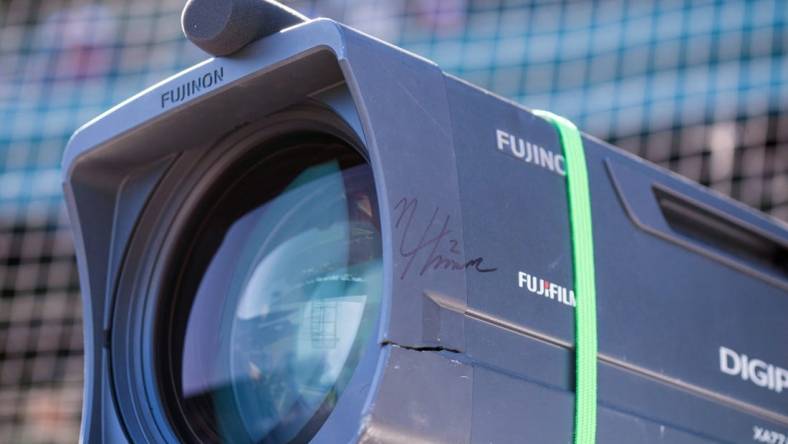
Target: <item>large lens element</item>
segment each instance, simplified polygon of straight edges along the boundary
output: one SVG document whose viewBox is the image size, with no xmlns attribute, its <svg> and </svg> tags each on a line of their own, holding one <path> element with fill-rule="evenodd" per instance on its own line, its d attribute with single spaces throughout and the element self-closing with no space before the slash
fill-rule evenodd
<svg viewBox="0 0 788 444">
<path fill-rule="evenodd" d="M 170 416 L 184 441 L 235 443 L 275 443 L 306 442 L 315 434 L 332 410 L 359 361 L 363 344 L 370 338 L 376 323 L 381 290 L 381 245 L 378 216 L 371 169 L 353 148 L 330 137 L 301 135 L 280 140 L 258 152 L 246 157 L 216 185 L 205 209 L 194 217 L 201 225 L 187 236 L 186 256 L 175 260 L 182 261 L 173 303 L 165 302 L 160 330 L 165 337 L 161 369 L 165 402 L 169 398 Z"/>
</svg>

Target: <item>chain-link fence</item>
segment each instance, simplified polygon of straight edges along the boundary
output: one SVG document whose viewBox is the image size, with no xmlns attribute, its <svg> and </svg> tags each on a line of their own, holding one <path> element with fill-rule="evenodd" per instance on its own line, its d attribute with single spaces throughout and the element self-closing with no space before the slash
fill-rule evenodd
<svg viewBox="0 0 788 444">
<path fill-rule="evenodd" d="M 576 121 L 582 129 L 784 220 L 788 218 L 788 9 L 782 1 L 674 1 L 368 0 L 288 1 L 307 14 L 330 16 L 436 61 L 447 71 L 530 107 L 552 110 Z M 81 310 L 72 247 L 61 203 L 59 159 L 69 135 L 81 124 L 134 93 L 206 57 L 182 38 L 178 22 L 183 0 L 0 0 L 0 442 L 27 443 L 72 442 L 77 441 L 82 379 Z"/>
</svg>

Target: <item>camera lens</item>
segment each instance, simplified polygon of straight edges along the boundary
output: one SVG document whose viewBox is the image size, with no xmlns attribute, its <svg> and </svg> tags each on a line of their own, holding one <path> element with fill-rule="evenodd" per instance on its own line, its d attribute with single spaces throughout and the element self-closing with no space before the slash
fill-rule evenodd
<svg viewBox="0 0 788 444">
<path fill-rule="evenodd" d="M 371 168 L 355 148 L 334 137 L 316 134 L 301 134 L 273 140 L 247 154 L 210 187 L 201 207 L 189 218 L 194 224 L 182 234 L 182 256 L 174 258 L 173 296 L 162 296 L 157 337 L 162 338 L 158 353 L 161 391 L 169 416 L 182 440 L 196 442 L 241 443 L 275 443 L 308 442 L 330 414 L 359 361 L 363 346 L 371 337 L 376 326 L 382 288 L 380 224 Z"/>
</svg>

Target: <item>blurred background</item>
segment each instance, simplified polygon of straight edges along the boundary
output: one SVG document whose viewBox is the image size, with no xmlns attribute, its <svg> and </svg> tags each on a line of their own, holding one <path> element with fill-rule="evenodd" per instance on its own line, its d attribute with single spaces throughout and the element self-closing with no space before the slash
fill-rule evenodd
<svg viewBox="0 0 788 444">
<path fill-rule="evenodd" d="M 783 220 L 788 219 L 788 8 L 781 0 L 741 1 L 608 0 L 592 1 L 419 0 L 323 0 L 285 2 L 312 16 L 329 16 L 436 61 L 443 69 L 531 108 L 549 109 L 575 121 L 583 130 Z M 185 0 L 0 0 L 0 443 L 75 443 L 78 438 L 82 385 L 81 305 L 73 248 L 62 203 L 59 162 L 68 137 L 78 126 L 134 93 L 206 57 L 182 38 L 178 17 Z"/>
</svg>

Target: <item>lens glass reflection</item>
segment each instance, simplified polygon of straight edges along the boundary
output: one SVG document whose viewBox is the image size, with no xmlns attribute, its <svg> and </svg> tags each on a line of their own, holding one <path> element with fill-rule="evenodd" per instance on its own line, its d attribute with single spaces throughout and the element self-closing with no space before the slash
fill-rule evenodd
<svg viewBox="0 0 788 444">
<path fill-rule="evenodd" d="M 353 149 L 342 143 L 295 143 L 241 174 L 218 198 L 194 240 L 192 252 L 182 273 L 182 290 L 193 295 L 182 333 L 182 344 L 177 381 L 179 407 L 190 430 L 200 441 L 268 443 L 306 442 L 314 435 L 334 407 L 360 358 L 361 347 L 371 336 L 375 326 L 381 290 L 381 240 L 371 169 Z"/>
</svg>

